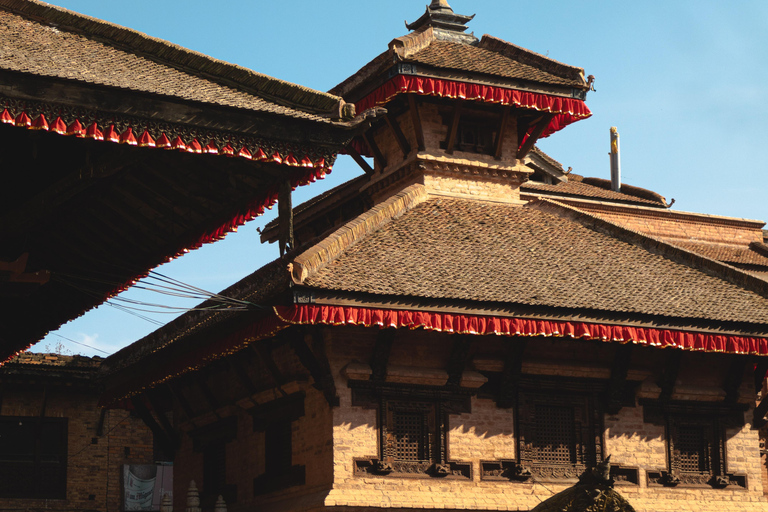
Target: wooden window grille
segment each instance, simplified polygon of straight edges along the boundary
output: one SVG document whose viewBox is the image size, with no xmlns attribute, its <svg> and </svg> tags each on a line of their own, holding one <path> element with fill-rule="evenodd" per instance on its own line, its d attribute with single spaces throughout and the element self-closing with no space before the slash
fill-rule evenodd
<svg viewBox="0 0 768 512">
<path fill-rule="evenodd" d="M 392 465 L 395 472 L 418 473 L 426 472 L 432 465 L 444 462 L 444 446 L 445 440 L 443 422 L 438 420 L 439 403 L 431 402 L 415 402 L 396 400 L 385 400 L 382 405 L 383 419 L 381 431 L 382 439 L 382 462 Z"/>
<path fill-rule="evenodd" d="M 536 408 L 536 436 L 531 440 L 536 459 L 542 462 L 552 464 L 576 464 L 578 456 L 576 449 L 576 428 L 573 407 L 561 406 L 553 406 L 545 404 L 538 404 Z"/>
<path fill-rule="evenodd" d="M 600 432 L 602 414 L 598 406 L 599 402 L 598 397 L 593 393 L 574 394 L 521 392 L 518 408 L 519 444 L 519 466 L 526 474 L 542 480 L 576 479 L 586 468 L 594 465 L 598 460 L 602 460 L 602 436 Z"/>
<path fill-rule="evenodd" d="M 1 417 L 0 422 L 0 497 L 13 498 L 66 499 L 67 440 L 67 418 Z"/>
<path fill-rule="evenodd" d="M 726 476 L 724 438 L 717 418 L 676 415 L 670 415 L 668 419 L 668 447 L 669 469 L 673 479 L 683 484 L 698 485 L 712 485 L 717 476 Z"/>
</svg>

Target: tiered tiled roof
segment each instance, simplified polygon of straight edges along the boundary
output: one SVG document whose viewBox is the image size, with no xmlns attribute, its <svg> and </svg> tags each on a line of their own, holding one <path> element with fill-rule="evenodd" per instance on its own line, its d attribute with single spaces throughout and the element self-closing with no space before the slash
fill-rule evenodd
<svg viewBox="0 0 768 512">
<path fill-rule="evenodd" d="M 188 100 L 317 120 L 327 119 L 339 111 L 340 98 L 266 76 L 198 53 L 126 28 L 65 10 L 34 0 L 0 0 L 0 26 L 4 33 L 0 56 L 0 69 L 161 95 Z"/>
<path fill-rule="evenodd" d="M 399 62 L 425 66 L 424 73 L 429 74 L 429 69 L 461 74 L 463 82 L 490 80 L 495 83 L 505 79 L 552 86 L 585 90 L 589 88 L 582 68 L 567 65 L 500 39 L 485 34 L 480 41 L 474 39 L 472 44 L 454 40 L 438 30 L 428 27 L 395 39 L 389 45 L 389 49 L 375 58 L 356 73 L 329 92 L 355 101 L 359 99 L 353 91 L 363 83 L 378 75 Z"/>
<path fill-rule="evenodd" d="M 388 296 L 401 296 L 518 304 L 694 319 L 762 323 L 768 321 L 768 298 L 713 274 L 713 269 L 703 270 L 683 250 L 675 260 L 649 248 L 663 243 L 647 238 L 649 247 L 640 247 L 618 226 L 611 232 L 542 211 L 535 203 L 528 207 L 444 198 L 432 198 L 397 215 L 374 231 L 351 242 L 346 233 L 357 228 L 350 225 L 325 240 L 322 246 L 335 247 L 334 236 L 345 237 L 337 243 L 346 247 L 306 274 L 301 284 L 314 288 Z"/>
</svg>

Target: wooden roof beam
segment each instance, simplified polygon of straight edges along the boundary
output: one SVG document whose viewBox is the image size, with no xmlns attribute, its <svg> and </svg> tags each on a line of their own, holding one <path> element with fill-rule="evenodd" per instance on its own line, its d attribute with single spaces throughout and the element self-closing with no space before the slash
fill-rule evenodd
<svg viewBox="0 0 768 512">
<path fill-rule="evenodd" d="M 507 409 L 513 407 L 517 404 L 517 397 L 519 381 L 522 371 L 522 365 L 523 357 L 527 344 L 527 339 L 510 339 L 504 343 L 504 365 L 497 400 L 498 407 Z"/>
<path fill-rule="evenodd" d="M 350 144 L 346 149 L 347 152 L 364 172 L 367 174 L 373 174 L 374 170 L 356 149 Z"/>
<path fill-rule="evenodd" d="M 611 374 L 607 390 L 606 409 L 609 414 L 618 414 L 622 407 L 630 364 L 633 350 L 633 344 L 617 345 L 616 352 L 611 370 Z"/>
<path fill-rule="evenodd" d="M 423 129 L 418 104 L 418 96 L 415 94 L 407 94 L 410 113 L 419 151 L 425 151 L 425 142 Z"/>
<path fill-rule="evenodd" d="M 393 114 L 388 112 L 385 117 L 386 122 L 393 134 L 403 154 L 403 159 L 407 158 L 411 151 L 411 146 L 400 126 L 396 118 Z"/>
<path fill-rule="evenodd" d="M 455 144 L 457 136 L 462 112 L 463 100 L 460 99 L 455 102 L 452 122 L 446 143 L 446 148 L 445 152 L 448 154 L 453 154 Z"/>
<path fill-rule="evenodd" d="M 524 159 L 527 154 L 532 150 L 535 144 L 556 114 L 546 113 L 537 120 L 533 131 L 518 150 L 517 155 L 517 159 Z M 521 137 L 524 134 L 520 134 Z"/>
<path fill-rule="evenodd" d="M 494 156 L 495 160 L 500 160 L 502 156 L 503 146 L 504 137 L 506 128 L 508 125 L 511 110 L 512 106 L 506 106 L 503 111 L 499 126 L 497 131 L 497 135 L 495 143 Z"/>
<path fill-rule="evenodd" d="M 378 163 L 380 169 L 386 168 L 388 164 L 387 160 L 376 143 L 375 138 L 370 132 L 365 132 L 362 136 L 369 147 L 373 152 L 375 161 Z"/>
</svg>

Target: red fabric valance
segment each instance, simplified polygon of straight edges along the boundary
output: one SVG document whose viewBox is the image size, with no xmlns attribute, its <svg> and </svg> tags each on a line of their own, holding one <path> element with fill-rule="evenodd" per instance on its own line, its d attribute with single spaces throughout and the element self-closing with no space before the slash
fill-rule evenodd
<svg viewBox="0 0 768 512">
<path fill-rule="evenodd" d="M 521 91 L 512 89 L 447 80 L 406 75 L 397 75 L 355 104 L 357 112 L 362 112 L 370 108 L 384 105 L 397 95 L 404 93 L 413 93 L 421 95 L 461 99 L 506 105 L 556 114 L 541 136 L 546 137 L 555 132 L 576 121 L 590 117 L 592 113 L 582 100 Z"/>
<path fill-rule="evenodd" d="M 768 339 L 756 337 L 696 333 L 663 329 L 596 324 L 592 323 L 537 320 L 514 318 L 415 311 L 372 309 L 367 308 L 307 305 L 297 305 L 288 307 L 275 306 L 276 315 L 283 321 L 293 324 L 318 325 L 355 325 L 368 327 L 422 329 L 450 333 L 511 336 L 552 336 L 635 344 L 665 348 L 676 348 L 685 350 L 760 355 L 768 355 Z"/>
<path fill-rule="evenodd" d="M 147 373 L 119 388 L 111 389 L 102 397 L 101 406 L 122 407 L 125 399 L 181 375 L 199 369 L 216 360 L 238 352 L 252 343 L 272 336 L 291 325 L 343 325 L 388 328 L 422 329 L 445 333 L 510 336 L 541 336 L 603 341 L 696 351 L 768 356 L 768 338 L 697 333 L 664 329 L 610 325 L 580 322 L 570 322 L 415 311 L 317 305 L 274 306 L 275 315 L 262 318 L 249 326 L 180 357 L 170 358 L 168 364 Z"/>
</svg>

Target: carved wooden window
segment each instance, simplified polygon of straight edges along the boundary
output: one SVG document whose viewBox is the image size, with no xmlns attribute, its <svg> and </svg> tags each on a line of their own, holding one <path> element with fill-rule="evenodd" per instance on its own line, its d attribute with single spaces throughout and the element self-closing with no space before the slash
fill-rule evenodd
<svg viewBox="0 0 768 512">
<path fill-rule="evenodd" d="M 667 468 L 647 471 L 649 485 L 675 486 L 679 485 L 696 486 L 709 486 L 720 488 L 731 486 L 746 487 L 746 475 L 727 472 L 726 459 L 725 429 L 743 427 L 743 411 L 718 403 L 677 402 L 670 404 L 649 401 L 644 404 L 644 422 L 665 426 L 667 446 Z"/>
<path fill-rule="evenodd" d="M 700 485 L 710 485 L 717 484 L 718 477 L 726 475 L 724 439 L 717 418 L 695 417 L 679 415 L 670 415 L 667 428 L 668 442 L 668 454 L 670 471 L 665 483 Z M 721 485 L 727 485 L 724 479 Z"/>
<path fill-rule="evenodd" d="M 540 479 L 576 479 L 586 468 L 595 464 L 597 460 L 602 460 L 602 437 L 600 433 L 601 414 L 598 408 L 596 397 L 589 394 L 575 394 L 571 395 L 540 393 L 521 393 L 519 409 L 519 465 L 523 473 Z"/>
<path fill-rule="evenodd" d="M 67 438 L 67 418 L 3 417 L 0 422 L 0 497 L 10 498 L 66 499 Z"/>
<path fill-rule="evenodd" d="M 425 472 L 432 464 L 440 462 L 438 455 L 441 446 L 444 442 L 444 436 L 442 429 L 438 428 L 437 408 L 435 403 L 425 402 L 414 402 L 395 400 L 386 400 L 384 408 L 384 421 L 381 429 L 382 443 L 382 459 L 384 463 L 391 464 L 398 470 L 408 472 Z"/>
</svg>

